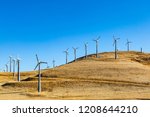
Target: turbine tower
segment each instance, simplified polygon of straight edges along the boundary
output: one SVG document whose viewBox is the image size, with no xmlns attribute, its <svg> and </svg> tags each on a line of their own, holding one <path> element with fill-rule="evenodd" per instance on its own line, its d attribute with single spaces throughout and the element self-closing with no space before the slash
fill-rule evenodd
<svg viewBox="0 0 150 117">
<path fill-rule="evenodd" d="M 51 68 L 50 67 L 47 62 L 47 69 Z"/>
<path fill-rule="evenodd" d="M 143 48 L 141 48 L 141 53 L 143 53 Z"/>
<path fill-rule="evenodd" d="M 38 73 L 39 71 L 38 76 L 38 93 L 42 92 L 41 91 L 41 64 L 49 64 L 46 62 L 39 61 L 38 55 L 36 53 L 37 64 L 34 70 L 36 70 L 38 66 Z"/>
<path fill-rule="evenodd" d="M 117 45 L 117 41 L 121 38 L 115 38 L 115 36 L 113 36 L 114 40 L 113 46 L 115 46 L 115 59 L 117 59 L 117 50 L 118 52 Z"/>
<path fill-rule="evenodd" d="M 79 48 L 74 48 L 73 46 L 74 54 L 74 61 L 76 61 L 77 57 L 76 58 L 77 50 Z"/>
<path fill-rule="evenodd" d="M 98 59 L 98 48 L 99 42 L 98 44 L 100 37 L 100 35 L 96 40 L 92 40 L 96 42 L 96 56 Z"/>
<path fill-rule="evenodd" d="M 9 56 L 10 60 L 10 73 L 12 71 L 11 69 L 12 65 L 11 67 L 12 61 L 12 56 Z"/>
<path fill-rule="evenodd" d="M 85 59 L 87 59 L 88 51 L 88 43 L 86 43 L 84 44 L 85 48 Z"/>
<path fill-rule="evenodd" d="M 126 42 L 127 48 L 128 53 L 130 50 L 130 44 L 133 42 L 130 42 L 127 38 L 127 44 Z"/>
<path fill-rule="evenodd" d="M 13 76 L 15 79 L 15 68 L 16 60 L 15 59 L 11 60 L 13 61 Z"/>
<path fill-rule="evenodd" d="M 53 61 L 53 68 L 55 68 L 55 60 L 53 59 L 52 63 Z"/>
<path fill-rule="evenodd" d="M 8 64 L 4 65 L 6 66 L 6 72 L 8 72 Z"/>
<path fill-rule="evenodd" d="M 64 52 L 66 55 L 66 64 L 68 64 L 68 54 L 69 56 L 68 50 L 70 49 L 68 49 L 65 51 Z"/>
<path fill-rule="evenodd" d="M 16 59 L 17 69 L 17 79 L 19 83 L 20 81 L 20 59 L 18 58 Z"/>
</svg>

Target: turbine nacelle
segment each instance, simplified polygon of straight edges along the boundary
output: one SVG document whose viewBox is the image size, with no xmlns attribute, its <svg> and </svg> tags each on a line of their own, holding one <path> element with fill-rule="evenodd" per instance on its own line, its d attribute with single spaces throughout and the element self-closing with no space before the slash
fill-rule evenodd
<svg viewBox="0 0 150 117">
<path fill-rule="evenodd" d="M 68 55 L 69 55 L 69 51 L 68 53 L 69 48 L 67 49 L 65 49 L 67 50 L 63 52 L 66 53 Z"/>
<path fill-rule="evenodd" d="M 127 41 L 126 45 L 131 44 L 129 43 L 133 43 L 127 39 Z"/>
<path fill-rule="evenodd" d="M 42 64 L 47 64 L 48 66 L 48 62 L 44 62 L 39 60 L 38 55 L 36 53 L 37 64 L 34 70 L 36 70 L 38 66 L 40 66 Z"/>
<path fill-rule="evenodd" d="M 115 38 L 115 36 L 113 36 L 114 42 L 113 41 L 113 46 L 115 46 L 115 44 L 116 44 L 119 39 L 120 41 L 120 38 Z"/>
<path fill-rule="evenodd" d="M 97 44 L 98 42 L 99 41 L 101 37 L 99 36 L 98 38 L 93 40 L 93 42 L 94 40 Z"/>
<path fill-rule="evenodd" d="M 36 66 L 34 70 L 36 70 L 39 65 L 43 64 L 47 64 L 48 66 L 48 63 L 46 62 L 39 62 Z"/>
<path fill-rule="evenodd" d="M 72 47 L 74 51 L 75 49 L 75 51 L 80 48 L 76 48 Z"/>
</svg>

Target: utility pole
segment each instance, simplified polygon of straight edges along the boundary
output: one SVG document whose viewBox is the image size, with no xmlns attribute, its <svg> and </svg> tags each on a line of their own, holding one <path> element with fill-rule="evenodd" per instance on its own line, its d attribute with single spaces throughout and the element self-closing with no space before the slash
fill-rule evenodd
<svg viewBox="0 0 150 117">
<path fill-rule="evenodd" d="M 74 54 L 74 61 L 76 61 L 76 53 L 78 48 L 74 48 L 73 46 Z"/>
<path fill-rule="evenodd" d="M 41 64 L 49 64 L 46 62 L 39 61 L 37 54 L 36 53 L 37 63 L 37 64 L 34 70 L 36 70 L 38 66 L 38 73 L 39 71 L 38 76 L 38 93 L 41 93 Z"/>
<path fill-rule="evenodd" d="M 128 53 L 130 50 L 130 44 L 133 42 L 130 42 L 127 38 L 127 44 L 126 42 L 127 48 Z"/>
<path fill-rule="evenodd" d="M 121 38 L 115 38 L 115 36 L 113 36 L 114 40 L 114 44 L 113 44 L 115 47 L 115 59 L 117 59 L 117 50 L 118 52 L 117 45 L 117 41 Z"/>
<path fill-rule="evenodd" d="M 64 52 L 66 55 L 66 64 L 68 64 L 68 54 L 69 56 L 68 50 L 70 49 L 68 49 L 65 51 Z"/>
<path fill-rule="evenodd" d="M 99 36 L 96 40 L 92 40 L 96 42 L 96 56 L 98 59 L 98 45 L 99 47 L 98 43 L 100 38 Z"/>
<path fill-rule="evenodd" d="M 84 44 L 85 48 L 85 59 L 87 59 L 88 49 L 88 43 L 86 43 Z"/>
</svg>

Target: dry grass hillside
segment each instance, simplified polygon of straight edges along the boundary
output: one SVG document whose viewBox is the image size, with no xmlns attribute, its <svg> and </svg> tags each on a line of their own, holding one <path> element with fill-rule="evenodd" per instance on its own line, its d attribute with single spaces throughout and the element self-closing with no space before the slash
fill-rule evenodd
<svg viewBox="0 0 150 117">
<path fill-rule="evenodd" d="M 99 54 L 99 58 L 96 58 L 95 55 L 89 55 L 87 59 L 79 58 L 76 62 L 72 62 L 66 65 L 60 66 L 56 68 L 52 69 L 42 70 L 42 93 L 40 94 L 37 93 L 37 77 L 38 73 L 37 71 L 31 72 L 25 72 L 21 74 L 22 81 L 18 82 L 13 78 L 11 73 L 0 73 L 0 85 L 1 83 L 0 92 L 0 99 L 109 99 L 107 100 L 114 99 L 150 99 L 150 54 L 148 54 L 137 52 L 119 52 L 118 55 L 119 58 L 115 61 L 113 52 L 109 52 L 107 53 L 103 53 Z"/>
</svg>

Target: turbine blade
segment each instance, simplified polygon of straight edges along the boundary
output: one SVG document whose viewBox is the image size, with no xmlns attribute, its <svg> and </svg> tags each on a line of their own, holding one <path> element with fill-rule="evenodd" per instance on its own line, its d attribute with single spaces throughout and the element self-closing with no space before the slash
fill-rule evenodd
<svg viewBox="0 0 150 117">
<path fill-rule="evenodd" d="M 73 50 L 75 50 L 74 46 L 73 48 L 72 46 Z"/>
<path fill-rule="evenodd" d="M 113 46 L 115 46 L 115 42 L 114 41 Z"/>
<path fill-rule="evenodd" d="M 9 56 L 9 58 L 12 58 L 12 56 Z"/>
<path fill-rule="evenodd" d="M 115 40 L 114 38 L 113 47 L 115 44 Z"/>
<path fill-rule="evenodd" d="M 39 63 L 39 59 L 37 54 L 36 53 L 36 58 L 38 63 Z"/>
<path fill-rule="evenodd" d="M 36 70 L 40 63 L 38 63 L 35 68 L 34 70 Z"/>
<path fill-rule="evenodd" d="M 115 41 L 115 36 L 113 34 L 113 38 Z"/>
<path fill-rule="evenodd" d="M 97 42 L 101 37 L 100 35 L 97 39 Z"/>
<path fill-rule="evenodd" d="M 86 42 L 85 45 L 88 46 L 88 42 Z"/>
<path fill-rule="evenodd" d="M 48 62 L 40 62 L 40 64 L 48 64 Z"/>
</svg>

